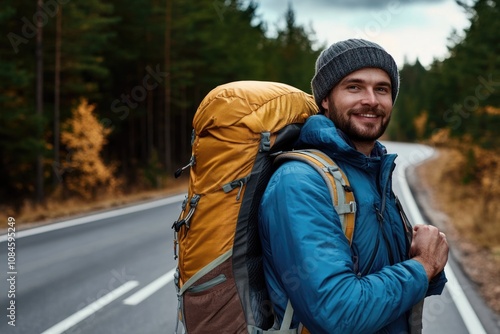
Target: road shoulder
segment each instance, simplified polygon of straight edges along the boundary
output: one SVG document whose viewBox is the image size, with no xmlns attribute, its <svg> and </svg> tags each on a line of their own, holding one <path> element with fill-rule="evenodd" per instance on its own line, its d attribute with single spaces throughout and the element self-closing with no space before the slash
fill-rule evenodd
<svg viewBox="0 0 500 334">
<path fill-rule="evenodd" d="M 440 164 L 446 164 L 446 157 L 437 150 L 435 155 L 420 165 L 408 167 L 406 175 L 409 186 L 420 210 L 426 221 L 436 226 L 447 234 L 447 238 L 451 246 L 450 256 L 457 265 L 460 272 L 458 276 L 461 285 L 469 287 L 465 292 L 483 325 L 489 334 L 500 334 L 500 313 L 495 312 L 499 302 L 495 296 L 500 290 L 500 269 L 489 253 L 461 237 L 453 226 L 451 218 L 439 209 L 439 201 L 435 193 L 438 187 L 431 180 L 430 175 L 438 169 Z"/>
</svg>

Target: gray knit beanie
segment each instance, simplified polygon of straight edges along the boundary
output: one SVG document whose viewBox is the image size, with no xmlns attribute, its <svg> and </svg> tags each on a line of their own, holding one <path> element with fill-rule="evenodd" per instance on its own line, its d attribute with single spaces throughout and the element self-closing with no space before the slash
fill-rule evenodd
<svg viewBox="0 0 500 334">
<path fill-rule="evenodd" d="M 351 73 L 360 69 L 370 67 L 379 68 L 387 72 L 391 80 L 393 105 L 395 102 L 398 94 L 399 86 L 399 75 L 396 63 L 390 54 L 387 53 L 382 47 L 375 43 L 360 39 L 351 39 L 343 41 L 337 42 L 321 52 L 316 62 L 315 70 L 315 74 L 311 82 L 312 90 L 315 100 L 320 109 L 323 110 L 321 103 L 331 90 L 335 86 L 346 76 Z"/>
</svg>

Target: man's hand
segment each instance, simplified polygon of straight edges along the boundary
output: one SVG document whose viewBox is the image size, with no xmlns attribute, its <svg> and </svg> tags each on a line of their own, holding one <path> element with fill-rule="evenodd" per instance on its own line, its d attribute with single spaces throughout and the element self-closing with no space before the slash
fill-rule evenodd
<svg viewBox="0 0 500 334">
<path fill-rule="evenodd" d="M 410 254 L 413 259 L 419 261 L 424 267 L 429 281 L 436 275 L 442 271 L 447 262 L 449 249 L 445 234 L 439 231 L 436 227 L 428 225 L 416 225 L 413 229 L 413 239 L 410 250 Z"/>
</svg>

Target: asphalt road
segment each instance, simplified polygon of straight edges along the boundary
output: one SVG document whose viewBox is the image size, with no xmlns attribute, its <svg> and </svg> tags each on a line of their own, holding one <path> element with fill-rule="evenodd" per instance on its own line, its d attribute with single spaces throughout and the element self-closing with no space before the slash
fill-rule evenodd
<svg viewBox="0 0 500 334">
<path fill-rule="evenodd" d="M 171 281 L 171 276 L 165 276 L 175 265 L 173 258 L 171 224 L 179 215 L 181 195 L 175 198 L 152 203 L 146 206 L 133 207 L 125 211 L 111 212 L 62 223 L 62 226 L 76 225 L 39 233 L 44 227 L 27 231 L 35 234 L 24 236 L 24 232 L 18 232 L 16 242 L 16 259 L 17 271 L 15 289 L 16 320 L 14 328 L 8 324 L 9 319 L 4 314 L 11 299 L 7 298 L 6 260 L 2 261 L 1 299 L 2 319 L 0 323 L 0 333 L 24 333 L 28 334 L 43 333 L 104 333 L 173 333 L 175 318 L 176 298 L 173 283 L 159 284 Z M 130 305 L 123 302 L 129 297 L 141 292 L 157 279 L 158 289 L 153 289 L 153 294 L 141 301 L 133 300 Z M 6 242 L 1 242 L 2 259 L 6 259 Z"/>
<path fill-rule="evenodd" d="M 63 222 L 22 231 L 15 231 L 15 254 L 8 254 L 8 241 L 6 235 L 0 236 L 0 301 L 2 312 L 0 320 L 0 333 L 46 334 L 69 333 L 109 334 L 174 333 L 177 301 L 172 280 L 174 267 L 171 224 L 179 215 L 180 203 L 184 195 L 70 220 Z M 473 333 L 499 333 L 497 323 L 475 292 L 474 288 L 463 276 L 451 259 L 449 269 L 455 280 L 451 280 L 443 296 L 426 299 L 424 316 L 424 333 Z M 415 164 L 431 154 L 426 148 L 416 145 L 387 143 L 389 150 L 400 155 L 398 167 L 394 178 L 396 193 L 402 198 L 405 208 L 412 213 L 412 220 L 420 222 L 411 199 L 405 186 L 403 166 Z M 15 265 L 9 269 L 8 263 Z M 15 306 L 12 311 L 12 300 Z"/>
</svg>

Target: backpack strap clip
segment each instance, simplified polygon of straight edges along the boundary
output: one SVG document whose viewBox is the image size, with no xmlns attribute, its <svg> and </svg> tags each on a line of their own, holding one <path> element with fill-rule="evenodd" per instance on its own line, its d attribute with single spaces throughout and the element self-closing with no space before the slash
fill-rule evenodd
<svg viewBox="0 0 500 334">
<path fill-rule="evenodd" d="M 176 231 L 174 232 L 179 232 L 180 229 L 184 224 L 188 230 L 190 226 L 190 220 L 196 209 L 198 203 L 202 195 L 196 194 L 195 193 L 189 202 L 190 206 L 190 209 L 185 218 L 178 220 L 173 223 L 172 228 Z"/>
<path fill-rule="evenodd" d="M 234 189 L 239 188 L 239 190 L 236 198 L 237 202 L 240 199 L 243 188 L 246 183 L 247 185 L 248 180 L 250 179 L 250 175 L 247 176 L 233 181 L 232 181 L 222 186 L 222 190 L 226 193 L 230 192 Z"/>
<path fill-rule="evenodd" d="M 259 152 L 269 152 L 271 147 L 271 133 L 269 132 L 262 132 L 261 135 L 261 139 L 259 147 Z"/>
</svg>

